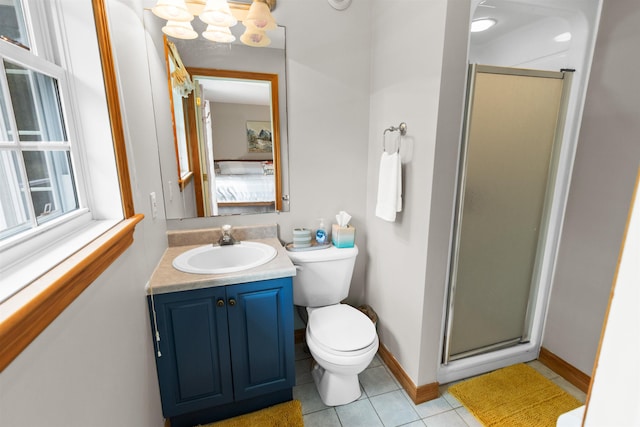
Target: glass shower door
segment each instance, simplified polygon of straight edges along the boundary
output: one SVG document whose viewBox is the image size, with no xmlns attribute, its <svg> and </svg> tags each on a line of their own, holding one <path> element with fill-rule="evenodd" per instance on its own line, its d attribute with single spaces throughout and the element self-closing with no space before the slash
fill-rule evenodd
<svg viewBox="0 0 640 427">
<path fill-rule="evenodd" d="M 467 118 L 461 163 L 451 273 L 445 351 L 445 362 L 525 342 L 528 338 L 530 302 L 537 286 L 535 281 L 540 242 L 544 241 L 547 200 L 552 188 L 555 161 L 560 143 L 555 139 L 562 129 L 565 73 L 482 66 L 471 66 Z"/>
</svg>

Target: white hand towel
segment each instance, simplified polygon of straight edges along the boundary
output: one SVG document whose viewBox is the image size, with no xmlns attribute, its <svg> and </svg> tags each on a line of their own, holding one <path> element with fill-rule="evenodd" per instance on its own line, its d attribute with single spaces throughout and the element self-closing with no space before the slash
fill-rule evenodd
<svg viewBox="0 0 640 427">
<path fill-rule="evenodd" d="M 402 211 L 402 193 L 401 170 L 401 158 L 399 153 L 395 152 L 391 154 L 383 151 L 380 164 L 378 189 L 376 211 L 376 215 L 382 219 L 391 222 L 395 222 L 396 213 Z"/>
</svg>

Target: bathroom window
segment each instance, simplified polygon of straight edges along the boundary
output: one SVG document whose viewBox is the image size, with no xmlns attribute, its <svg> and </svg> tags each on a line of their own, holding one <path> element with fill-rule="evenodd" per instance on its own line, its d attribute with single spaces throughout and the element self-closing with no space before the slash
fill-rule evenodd
<svg viewBox="0 0 640 427">
<path fill-rule="evenodd" d="M 0 149 L 0 241 L 36 228 L 79 208 L 78 194 L 74 171 L 71 146 L 67 134 L 59 90 L 59 79 L 4 59 L 1 65 L 3 71 L 4 87 L 9 87 L 6 94 L 0 87 L 3 128 Z"/>
<path fill-rule="evenodd" d="M 69 49 L 62 36 L 55 33 L 48 35 L 44 31 L 56 24 L 50 7 L 36 7 L 37 2 L 26 7 L 18 0 L 13 0 L 0 6 L 0 125 L 0 271 L 6 271 L 43 247 L 70 233 L 70 229 L 79 229 L 92 220 L 91 210 L 84 193 L 80 140 L 80 131 L 74 127 L 73 113 L 83 107 L 72 104 L 71 87 L 74 77 L 67 69 L 72 60 L 63 54 Z M 18 291 L 29 282 L 28 277 L 17 279 L 7 273 L 9 279 L 0 281 L 0 302 Z M 37 259 L 41 268 L 46 268 L 45 257 Z M 28 10 L 32 10 L 28 17 L 23 13 Z M 30 265 L 29 270 L 36 272 Z"/>
<path fill-rule="evenodd" d="M 0 372 L 63 310 L 132 244 L 135 226 L 143 217 L 134 213 L 117 83 L 104 0 L 78 1 L 5 0 L 0 3 L 0 342 L 7 344 L 0 347 Z"/>
</svg>

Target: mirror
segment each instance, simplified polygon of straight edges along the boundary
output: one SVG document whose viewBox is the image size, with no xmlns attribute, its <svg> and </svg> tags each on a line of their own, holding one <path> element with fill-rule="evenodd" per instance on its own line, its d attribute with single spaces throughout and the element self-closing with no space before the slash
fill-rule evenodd
<svg viewBox="0 0 640 427">
<path fill-rule="evenodd" d="M 158 73 L 151 72 L 157 129 L 159 141 L 165 208 L 168 219 L 229 215 L 269 213 L 289 210 L 288 155 L 286 96 L 285 29 L 280 27 L 268 32 L 272 43 L 267 47 L 250 47 L 237 42 L 227 44 L 215 43 L 201 37 L 189 41 L 166 37 L 160 29 L 165 23 L 146 8 L 144 18 L 147 34 L 150 69 L 155 64 Z M 175 80 L 168 78 L 181 66 L 189 75 L 193 90 L 185 97 L 185 91 L 174 88 Z M 241 23 L 231 29 L 238 39 L 244 29 Z M 197 33 L 202 32 L 195 18 L 192 23 Z M 168 128 L 167 113 L 171 113 L 172 128 Z"/>
</svg>

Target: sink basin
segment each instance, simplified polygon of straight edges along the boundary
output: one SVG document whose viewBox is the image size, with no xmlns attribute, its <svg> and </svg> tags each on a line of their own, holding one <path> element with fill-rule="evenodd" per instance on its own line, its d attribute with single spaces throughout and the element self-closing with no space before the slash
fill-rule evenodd
<svg viewBox="0 0 640 427">
<path fill-rule="evenodd" d="M 219 274 L 236 272 L 245 270 L 265 264 L 271 260 L 276 256 L 277 252 L 275 248 L 269 245 L 257 242 L 243 241 L 238 244 L 223 246 L 219 246 L 207 245 L 195 248 L 185 252 L 176 257 L 173 262 L 173 267 L 183 272 L 199 274 Z"/>
</svg>

